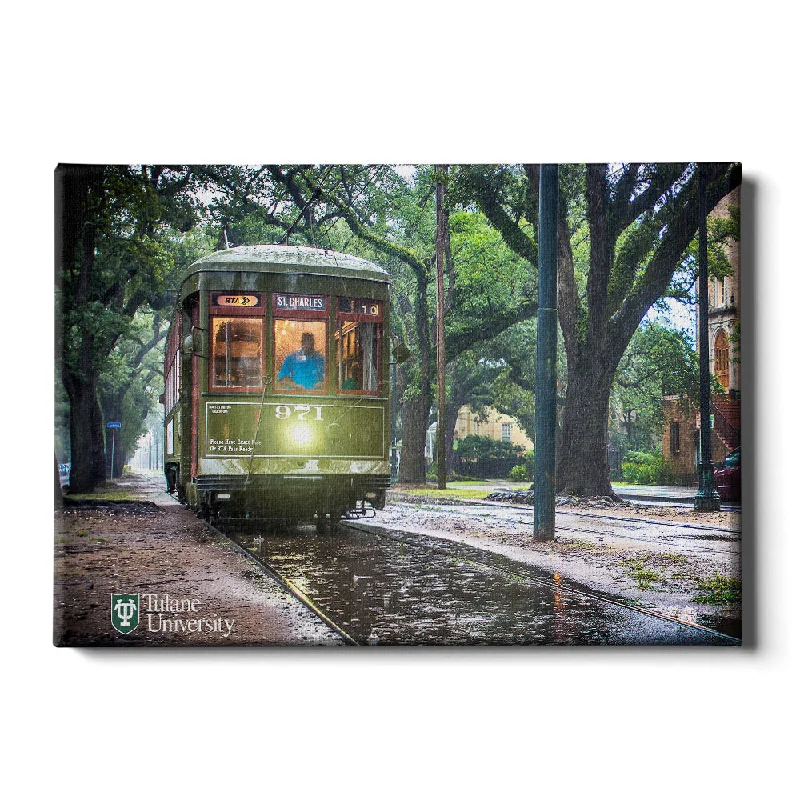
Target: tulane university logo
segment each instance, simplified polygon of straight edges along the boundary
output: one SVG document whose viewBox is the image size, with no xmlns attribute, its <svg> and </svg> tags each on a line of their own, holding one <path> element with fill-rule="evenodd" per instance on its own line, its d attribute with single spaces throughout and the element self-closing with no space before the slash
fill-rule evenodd
<svg viewBox="0 0 800 800">
<path fill-rule="evenodd" d="M 113 627 L 120 633 L 125 634 L 129 633 L 137 627 L 139 622 L 139 594 L 111 594 L 111 618 Z"/>
</svg>

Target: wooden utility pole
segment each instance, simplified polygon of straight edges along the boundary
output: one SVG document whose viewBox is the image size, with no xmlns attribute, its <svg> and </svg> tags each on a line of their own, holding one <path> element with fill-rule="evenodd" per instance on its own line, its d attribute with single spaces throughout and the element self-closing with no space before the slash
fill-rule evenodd
<svg viewBox="0 0 800 800">
<path fill-rule="evenodd" d="M 447 165 L 435 165 L 437 178 L 436 187 L 436 206 L 437 216 L 436 239 L 437 297 L 437 373 L 438 377 L 437 450 L 437 484 L 439 489 L 446 489 L 446 443 L 445 438 L 446 418 L 446 392 L 445 373 L 446 363 L 444 321 L 444 259 L 445 237 L 444 182 L 448 169 Z"/>
</svg>

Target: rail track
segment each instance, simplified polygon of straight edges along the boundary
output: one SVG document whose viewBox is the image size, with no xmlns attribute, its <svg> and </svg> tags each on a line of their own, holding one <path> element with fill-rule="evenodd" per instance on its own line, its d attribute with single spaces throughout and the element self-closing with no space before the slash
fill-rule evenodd
<svg viewBox="0 0 800 800">
<path fill-rule="evenodd" d="M 566 536 L 573 532 L 580 532 L 595 536 L 609 536 L 634 542 L 640 542 L 645 545 L 653 542 L 653 535 L 643 536 L 637 535 L 630 530 L 647 524 L 649 528 L 662 527 L 666 529 L 677 528 L 711 532 L 705 537 L 701 534 L 689 537 L 676 533 L 669 532 L 658 538 L 685 539 L 693 543 L 691 548 L 693 552 L 718 553 L 717 549 L 695 544 L 700 539 L 707 538 L 738 545 L 738 533 L 726 528 L 696 523 L 687 523 L 668 520 L 644 519 L 608 515 L 572 510 L 567 511 L 556 509 L 556 532 Z M 493 514 L 485 513 L 478 510 L 484 503 L 471 504 L 467 505 L 451 506 L 444 504 L 431 505 L 430 510 L 438 513 L 465 516 L 493 518 Z M 619 523 L 615 529 L 600 531 L 589 528 L 558 525 L 558 517 L 561 513 L 578 517 L 597 520 L 605 523 Z M 512 511 L 528 511 L 527 518 L 523 515 L 514 518 L 514 523 L 532 528 L 534 524 L 529 506 L 520 506 L 510 505 L 502 507 Z M 496 514 L 497 504 L 490 505 Z M 626 532 L 620 532 L 624 528 Z"/>
</svg>

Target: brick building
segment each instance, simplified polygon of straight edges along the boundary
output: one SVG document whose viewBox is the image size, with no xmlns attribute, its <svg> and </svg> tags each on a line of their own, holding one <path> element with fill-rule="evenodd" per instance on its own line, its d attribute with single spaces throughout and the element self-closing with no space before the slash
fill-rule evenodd
<svg viewBox="0 0 800 800">
<path fill-rule="evenodd" d="M 709 309 L 709 369 L 716 379 L 718 387 L 712 386 L 712 461 L 717 462 L 740 444 L 740 399 L 741 395 L 739 345 L 740 303 L 740 271 L 738 242 L 731 242 L 726 248 L 726 255 L 731 266 L 731 273 L 721 279 L 710 277 L 708 285 Z M 663 457 L 677 483 L 691 484 L 697 481 L 697 463 L 699 455 L 699 413 L 685 396 L 674 395 L 664 397 L 664 424 L 662 444 Z M 721 200 L 711 213 L 711 219 L 729 216 L 731 207 L 739 208 L 739 188 Z M 695 318 L 696 334 L 699 339 L 699 311 Z"/>
</svg>

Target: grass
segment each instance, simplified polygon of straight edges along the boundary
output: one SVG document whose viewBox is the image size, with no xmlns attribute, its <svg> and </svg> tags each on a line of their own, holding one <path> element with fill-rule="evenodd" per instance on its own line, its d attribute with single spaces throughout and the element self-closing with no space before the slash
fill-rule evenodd
<svg viewBox="0 0 800 800">
<path fill-rule="evenodd" d="M 65 497 L 74 500 L 104 501 L 115 502 L 129 502 L 138 500 L 138 497 L 128 491 L 119 488 L 112 484 L 106 484 L 96 488 L 94 492 L 88 493 L 69 494 Z"/>
<path fill-rule="evenodd" d="M 681 554 L 669 553 L 664 553 L 659 555 L 659 559 L 665 561 L 675 564 L 681 564 L 686 563 L 687 559 L 685 555 Z"/>
<path fill-rule="evenodd" d="M 741 581 L 736 578 L 727 577 L 715 572 L 712 577 L 697 582 L 696 587 L 700 592 L 692 599 L 696 602 L 713 605 L 733 605 L 741 602 Z"/>
<path fill-rule="evenodd" d="M 633 577 L 636 581 L 640 589 L 645 590 L 649 589 L 654 582 L 662 580 L 660 574 L 648 568 L 645 564 L 646 559 L 627 559 L 626 564 L 630 570 Z"/>
<path fill-rule="evenodd" d="M 566 549 L 571 550 L 575 550 L 592 551 L 600 549 L 593 543 L 582 540 L 567 538 L 559 538 L 558 543 L 559 544 Z"/>
<path fill-rule="evenodd" d="M 400 490 L 393 490 L 393 494 L 397 497 L 407 496 L 420 497 L 432 500 L 462 500 L 485 499 L 489 491 L 486 487 L 479 489 L 473 488 L 469 489 L 455 488 L 450 488 L 443 490 L 421 487 L 417 488 Z"/>
</svg>

